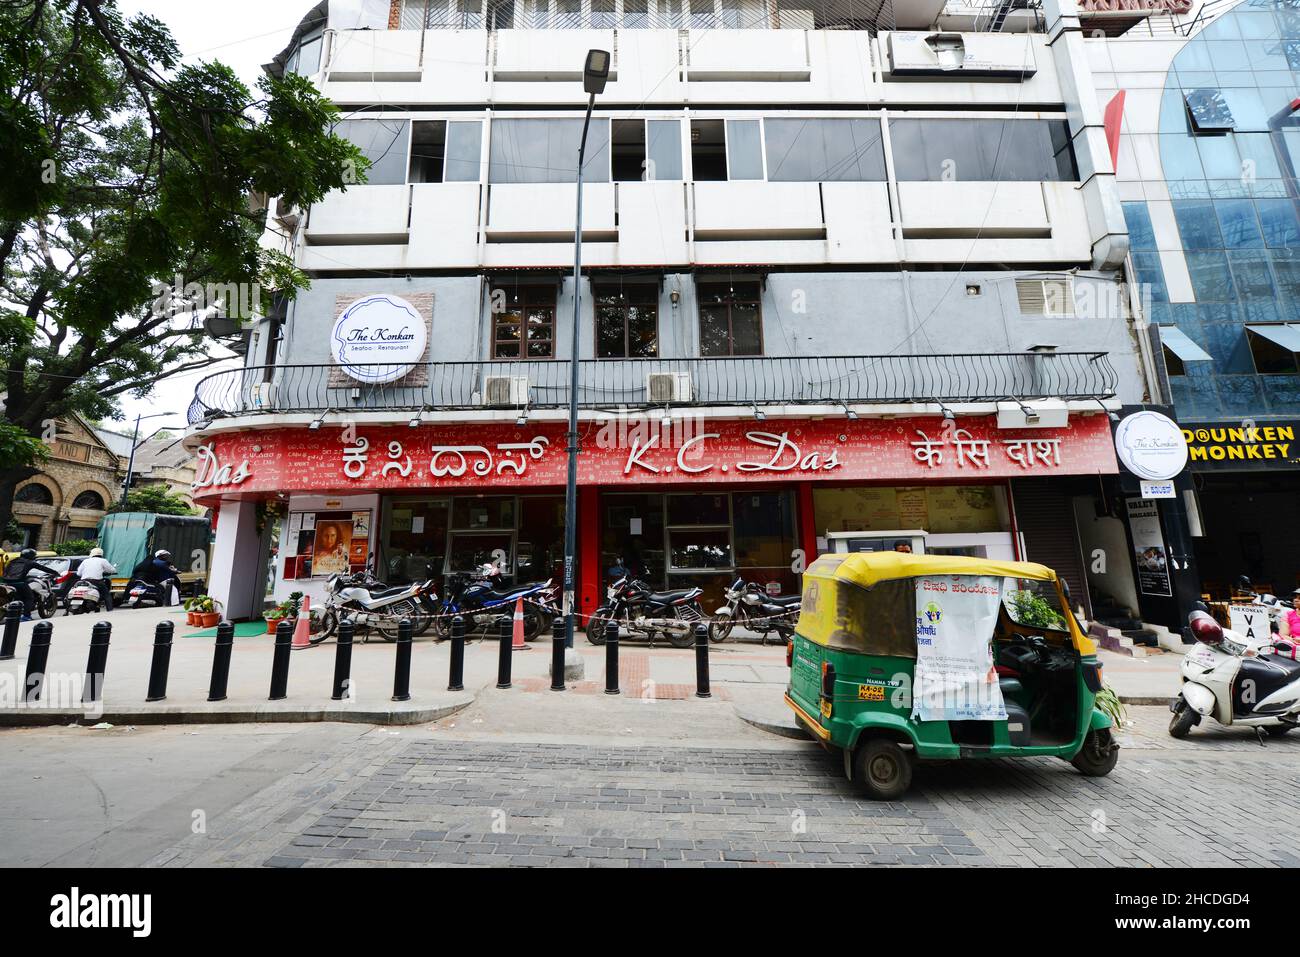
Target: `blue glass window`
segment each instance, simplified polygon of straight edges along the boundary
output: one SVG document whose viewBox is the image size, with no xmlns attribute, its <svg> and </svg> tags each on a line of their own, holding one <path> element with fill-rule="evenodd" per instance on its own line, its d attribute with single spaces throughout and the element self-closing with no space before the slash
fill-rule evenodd
<svg viewBox="0 0 1300 957">
<path fill-rule="evenodd" d="M 1216 201 L 1215 206 L 1221 227 L 1224 244 L 1228 249 L 1247 249 L 1262 248 L 1264 243 L 1256 217 L 1254 203 L 1247 199 Z"/>
<path fill-rule="evenodd" d="M 1295 202 L 1288 199 L 1262 199 L 1255 202 L 1263 228 L 1263 235 L 1266 245 L 1270 247 L 1281 247 L 1300 246 L 1300 217 L 1298 217 Z"/>
<path fill-rule="evenodd" d="M 1186 258 L 1197 302 L 1228 302 L 1235 298 L 1232 280 L 1225 255 L 1221 252 L 1187 252 Z"/>
<path fill-rule="evenodd" d="M 1231 264 L 1237 295 L 1243 299 L 1270 299 L 1276 296 L 1266 254 L 1261 251 L 1229 251 L 1228 256 Z"/>
<path fill-rule="evenodd" d="M 1184 249 L 1191 250 L 1220 249 L 1224 246 L 1213 204 L 1207 201 L 1180 201 L 1172 203 Z"/>
<path fill-rule="evenodd" d="M 1161 303 L 1168 302 L 1168 294 L 1158 253 L 1153 251 L 1134 251 L 1132 254 L 1138 282 L 1150 287 L 1151 301 Z"/>
<path fill-rule="evenodd" d="M 1234 137 L 1230 134 L 1225 136 L 1198 136 L 1193 141 L 1196 146 L 1207 179 L 1233 180 L 1242 178 L 1241 161 L 1235 146 Z"/>
<path fill-rule="evenodd" d="M 1157 248 L 1148 208 L 1145 202 L 1124 202 L 1122 206 L 1127 226 L 1130 236 L 1130 248 L 1136 250 L 1153 250 Z"/>
<path fill-rule="evenodd" d="M 1234 137 L 1243 161 L 1240 173 L 1258 180 L 1278 179 L 1282 176 L 1272 138 L 1268 133 L 1239 133 Z"/>
<path fill-rule="evenodd" d="M 1280 295 L 1300 302 L 1300 249 L 1276 249 L 1271 252 L 1272 264 L 1277 281 L 1277 285 Z"/>
</svg>

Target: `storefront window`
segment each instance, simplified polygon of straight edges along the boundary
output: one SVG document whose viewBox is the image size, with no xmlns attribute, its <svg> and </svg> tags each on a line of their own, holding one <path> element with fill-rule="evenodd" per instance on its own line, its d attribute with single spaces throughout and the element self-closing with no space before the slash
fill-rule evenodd
<svg viewBox="0 0 1300 957">
<path fill-rule="evenodd" d="M 553 579 L 560 581 L 563 575 L 564 534 L 564 501 L 562 496 L 522 497 L 519 502 L 519 524 L 515 580 L 520 583 Z"/>
<path fill-rule="evenodd" d="M 664 508 L 663 495 L 607 495 L 602 498 L 602 530 L 601 575 L 607 579 L 627 574 L 657 588 L 665 587 Z"/>
<path fill-rule="evenodd" d="M 672 495 L 668 496 L 668 524 L 673 526 L 680 525 L 726 525 L 730 523 L 729 496 L 725 494 L 713 495 Z"/>
<path fill-rule="evenodd" d="M 692 571 L 724 569 L 733 567 L 733 560 L 730 529 L 726 528 L 710 529 L 672 529 L 669 534 L 671 565 L 672 571 Z"/>
<path fill-rule="evenodd" d="M 979 486 L 937 485 L 920 487 L 880 487 L 818 488 L 814 490 L 815 521 L 819 532 L 874 531 L 921 529 L 933 533 L 977 533 L 1005 531 L 999 499 L 1005 493 L 996 486 Z"/>
<path fill-rule="evenodd" d="M 455 529 L 492 529 L 513 528 L 515 524 L 515 499 L 511 496 L 496 496 L 494 497 L 459 497 L 454 500 L 452 515 L 452 524 Z"/>
<path fill-rule="evenodd" d="M 447 572 L 452 574 L 476 572 L 486 565 L 493 565 L 500 569 L 502 574 L 509 575 L 514 563 L 514 533 L 510 531 L 486 532 L 468 532 L 452 531 Z"/>
<path fill-rule="evenodd" d="M 403 584 L 443 575 L 444 571 L 450 502 L 445 499 L 396 499 L 389 503 L 386 522 L 387 542 L 385 553 L 385 580 L 392 584 Z"/>
</svg>

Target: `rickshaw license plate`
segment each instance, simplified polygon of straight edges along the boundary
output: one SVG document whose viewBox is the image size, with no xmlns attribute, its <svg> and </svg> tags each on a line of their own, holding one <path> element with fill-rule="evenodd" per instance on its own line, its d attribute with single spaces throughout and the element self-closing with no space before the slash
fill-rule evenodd
<svg viewBox="0 0 1300 957">
<path fill-rule="evenodd" d="M 823 698 L 820 702 L 820 712 L 822 716 L 827 718 L 831 717 L 832 711 L 832 703 L 830 699 Z"/>
<path fill-rule="evenodd" d="M 858 687 L 858 699 L 866 701 L 885 701 L 885 689 L 883 685 L 874 685 L 860 684 Z"/>
</svg>

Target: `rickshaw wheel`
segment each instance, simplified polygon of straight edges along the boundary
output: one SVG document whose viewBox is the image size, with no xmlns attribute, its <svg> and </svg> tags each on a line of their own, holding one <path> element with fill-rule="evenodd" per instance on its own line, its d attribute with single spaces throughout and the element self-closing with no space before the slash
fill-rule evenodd
<svg viewBox="0 0 1300 957">
<path fill-rule="evenodd" d="M 1079 752 L 1071 761 L 1072 765 L 1083 774 L 1090 777 L 1099 777 L 1107 775 L 1116 766 L 1119 750 L 1109 729 L 1089 731 Z"/>
<path fill-rule="evenodd" d="M 912 763 L 909 755 L 894 741 L 884 738 L 872 738 L 859 746 L 854 757 L 854 780 L 869 798 L 876 800 L 897 800 L 910 788 L 912 776 Z"/>
</svg>

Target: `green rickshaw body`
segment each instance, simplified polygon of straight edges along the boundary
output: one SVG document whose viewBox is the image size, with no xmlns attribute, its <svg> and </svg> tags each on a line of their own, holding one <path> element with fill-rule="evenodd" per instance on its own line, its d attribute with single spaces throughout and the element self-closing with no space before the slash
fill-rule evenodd
<svg viewBox="0 0 1300 957">
<path fill-rule="evenodd" d="M 1089 732 L 1110 729 L 1110 717 L 1095 707 L 1095 696 L 1101 685 L 1095 645 L 1080 629 L 1054 571 L 1040 565 L 959 557 L 887 553 L 821 556 L 806 572 L 801 617 L 792 641 L 790 682 L 786 699 L 802 725 L 825 745 L 852 753 L 865 738 L 883 736 L 914 750 L 914 758 L 940 760 L 973 757 L 1053 756 L 1071 761 L 1080 751 Z M 931 577 L 998 576 L 1032 588 L 1031 599 L 1004 599 L 994 634 L 995 655 L 999 643 L 1038 642 L 1053 665 L 1051 675 L 999 680 L 1006 705 L 1048 726 L 1024 728 L 1014 718 L 981 721 L 919 720 L 914 718 L 911 690 L 915 685 L 917 625 L 916 579 Z M 1035 625 L 1015 620 L 1027 608 L 1038 616 Z M 1028 594 L 1011 588 L 1009 596 Z"/>
</svg>

